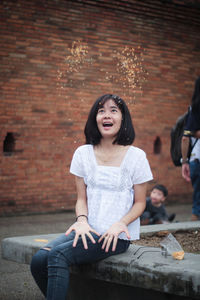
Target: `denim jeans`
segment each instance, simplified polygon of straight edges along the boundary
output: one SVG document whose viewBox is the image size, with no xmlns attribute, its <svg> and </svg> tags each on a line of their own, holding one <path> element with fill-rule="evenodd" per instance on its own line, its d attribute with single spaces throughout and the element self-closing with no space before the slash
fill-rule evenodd
<svg viewBox="0 0 200 300">
<path fill-rule="evenodd" d="M 45 296 L 47 300 L 66 300 L 67 293 L 69 282 L 69 266 L 75 264 L 82 264 L 93 263 L 115 254 L 123 253 L 128 249 L 130 242 L 125 240 L 118 239 L 116 250 L 113 252 L 111 248 L 107 253 L 106 251 L 101 249 L 103 242 L 99 243 L 98 242 L 99 237 L 92 233 L 93 236 L 96 242 L 94 245 L 88 237 L 87 239 L 88 247 L 87 251 L 83 246 L 82 240 L 80 237 L 75 248 L 72 246 L 75 233 L 73 231 L 70 235 L 66 236 L 63 234 L 45 246 L 52 249 L 50 251 L 43 249 L 41 249 L 33 256 L 31 264 L 31 271 L 34 278 L 37 284 L 42 292 Z"/>
<path fill-rule="evenodd" d="M 193 200 L 192 213 L 199 217 L 200 220 L 200 162 L 196 161 L 192 161 L 191 163 L 190 161 L 190 172 L 191 180 L 193 188 Z"/>
</svg>

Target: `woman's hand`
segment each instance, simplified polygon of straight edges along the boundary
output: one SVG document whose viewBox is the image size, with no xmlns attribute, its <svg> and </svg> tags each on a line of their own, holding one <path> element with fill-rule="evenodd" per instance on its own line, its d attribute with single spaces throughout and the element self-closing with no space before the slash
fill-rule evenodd
<svg viewBox="0 0 200 300">
<path fill-rule="evenodd" d="M 82 239 L 83 244 L 85 249 L 88 249 L 87 241 L 86 236 L 88 236 L 92 242 L 93 243 L 95 244 L 96 243 L 91 233 L 92 232 L 99 236 L 100 236 L 100 234 L 90 227 L 90 225 L 86 222 L 88 221 L 78 221 L 76 222 L 70 226 L 70 228 L 66 231 L 65 235 L 67 236 L 68 235 L 73 231 L 75 231 L 75 237 L 73 243 L 73 247 L 76 247 L 79 237 L 83 238 Z"/>
<path fill-rule="evenodd" d="M 114 223 L 100 238 L 98 241 L 99 243 L 104 239 L 102 247 L 102 249 L 105 249 L 105 252 L 108 252 L 111 244 L 113 241 L 112 250 L 113 251 L 115 251 L 117 245 L 118 237 L 120 233 L 125 232 L 125 235 L 126 233 L 128 239 L 130 239 L 130 234 L 129 234 L 127 226 L 126 227 L 125 223 L 119 221 L 119 222 Z"/>
</svg>

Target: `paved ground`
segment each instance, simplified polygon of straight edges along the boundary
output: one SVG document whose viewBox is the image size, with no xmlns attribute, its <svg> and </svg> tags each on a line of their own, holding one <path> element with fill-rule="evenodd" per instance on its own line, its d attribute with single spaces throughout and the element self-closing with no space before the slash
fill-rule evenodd
<svg viewBox="0 0 200 300">
<path fill-rule="evenodd" d="M 0 218 L 0 240 L 6 237 L 19 236 L 64 232 L 69 225 L 74 221 L 74 212 L 69 212 L 67 213 L 28 216 L 8 217 L 4 217 Z M 0 300 L 44 300 L 44 298 L 36 286 L 30 274 L 29 267 L 30 266 L 4 260 L 0 257 Z M 169 213 L 176 212 L 176 217 L 175 221 L 189 221 L 191 213 L 191 204 L 187 204 L 183 205 L 179 205 L 167 206 L 167 212 Z"/>
</svg>

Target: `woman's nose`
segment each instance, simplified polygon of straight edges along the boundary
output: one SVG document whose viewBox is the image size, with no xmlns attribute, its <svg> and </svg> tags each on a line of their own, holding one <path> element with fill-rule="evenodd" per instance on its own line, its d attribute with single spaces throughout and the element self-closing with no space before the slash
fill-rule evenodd
<svg viewBox="0 0 200 300">
<path fill-rule="evenodd" d="M 106 118 L 110 118 L 110 113 L 111 112 L 107 111 L 106 110 L 104 118 L 105 117 Z"/>
</svg>

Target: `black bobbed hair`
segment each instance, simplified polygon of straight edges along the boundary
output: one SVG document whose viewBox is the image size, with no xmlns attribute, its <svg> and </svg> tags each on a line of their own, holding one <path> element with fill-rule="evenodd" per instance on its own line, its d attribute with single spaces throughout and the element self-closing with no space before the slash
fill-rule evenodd
<svg viewBox="0 0 200 300">
<path fill-rule="evenodd" d="M 101 96 L 96 100 L 91 109 L 89 113 L 87 121 L 85 127 L 84 132 L 86 140 L 86 144 L 98 145 L 100 142 L 102 137 L 101 134 L 98 129 L 96 119 L 97 114 L 99 109 L 104 105 L 106 101 L 112 99 L 119 108 L 122 114 L 122 121 L 120 129 L 114 141 L 113 140 L 113 144 L 126 145 L 131 145 L 133 142 L 135 138 L 135 131 L 132 122 L 131 116 L 128 108 L 124 100 L 118 96 L 116 95 L 110 94 L 106 94 L 102 96 Z"/>
</svg>

